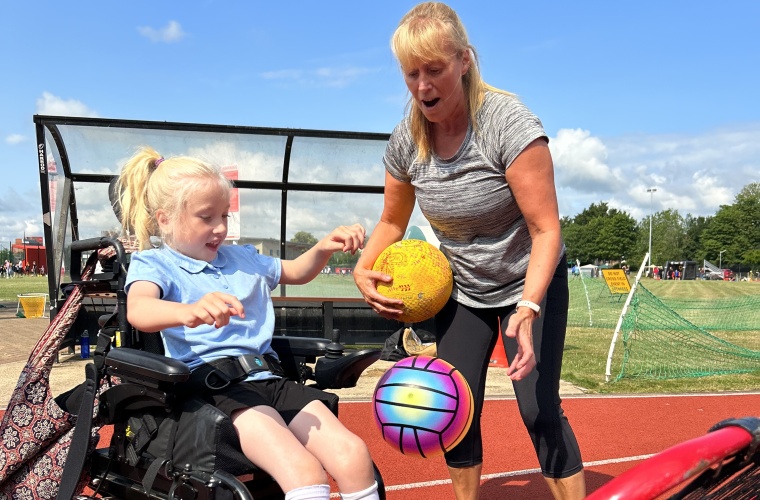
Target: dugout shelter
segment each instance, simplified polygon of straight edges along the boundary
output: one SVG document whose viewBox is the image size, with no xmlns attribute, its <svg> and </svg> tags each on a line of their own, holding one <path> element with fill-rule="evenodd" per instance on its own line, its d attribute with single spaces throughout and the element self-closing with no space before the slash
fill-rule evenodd
<svg viewBox="0 0 760 500">
<path fill-rule="evenodd" d="M 360 222 L 370 229 L 382 212 L 385 169 L 381 161 L 390 134 L 277 128 L 35 115 L 38 167 L 40 178 L 45 247 L 52 318 L 60 307 L 59 286 L 71 280 L 70 249 L 72 242 L 95 237 L 116 237 L 122 229 L 110 206 L 109 183 L 117 177 L 123 164 L 142 146 L 150 146 L 165 156 L 192 155 L 222 167 L 235 186 L 227 244 L 251 244 L 267 255 L 290 258 L 303 249 L 290 240 L 299 232 L 309 233 L 319 240 L 338 225 Z M 279 286 L 273 293 L 276 315 L 276 334 L 327 337 L 338 329 L 345 343 L 381 343 L 402 324 L 381 318 L 368 307 L 357 290 L 350 273 L 321 276 L 313 283 L 300 286 Z M 409 225 L 425 225 L 426 221 L 417 208 Z M 328 265 L 352 269 L 355 262 L 339 262 Z M 89 331 L 97 331 L 97 325 L 92 324 Z"/>
<path fill-rule="evenodd" d="M 683 280 L 695 280 L 697 277 L 697 266 L 695 261 L 687 260 L 682 261 L 667 261 L 661 272 L 662 279 L 672 279 L 672 271 L 678 270 L 679 275 L 678 279 Z"/>
</svg>

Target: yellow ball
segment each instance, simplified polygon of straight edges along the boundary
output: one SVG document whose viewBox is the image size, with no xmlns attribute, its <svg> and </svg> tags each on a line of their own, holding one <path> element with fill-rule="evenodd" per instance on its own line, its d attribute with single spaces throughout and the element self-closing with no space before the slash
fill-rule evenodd
<svg viewBox="0 0 760 500">
<path fill-rule="evenodd" d="M 404 312 L 398 319 L 406 323 L 415 323 L 429 319 L 441 310 L 450 297 L 453 285 L 453 275 L 449 264 L 443 253 L 428 242 L 414 239 L 407 239 L 392 244 L 379 255 L 372 269 L 391 276 L 394 280 L 389 284 L 378 282 L 377 287 L 378 292 L 389 298 L 401 299 L 404 303 Z"/>
</svg>

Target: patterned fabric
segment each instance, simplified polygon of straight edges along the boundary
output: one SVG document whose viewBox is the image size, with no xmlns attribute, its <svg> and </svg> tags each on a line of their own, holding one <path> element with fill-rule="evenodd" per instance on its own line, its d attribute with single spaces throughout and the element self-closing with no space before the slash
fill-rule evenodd
<svg viewBox="0 0 760 500">
<path fill-rule="evenodd" d="M 77 417 L 64 411 L 54 400 L 49 383 L 49 376 L 61 342 L 71 327 L 82 305 L 82 286 L 75 286 L 73 290 L 34 348 L 22 372 L 0 425 L 0 500 L 17 500 L 56 499 Z M 83 270 L 82 279 L 89 280 L 95 268 L 95 258 L 91 257 Z M 102 259 L 114 254 L 111 248 L 96 253 Z M 91 447 L 97 444 L 97 427 L 92 428 Z M 83 477 L 76 492 L 81 492 L 88 479 Z M 96 399 L 93 417 L 98 404 Z"/>
</svg>

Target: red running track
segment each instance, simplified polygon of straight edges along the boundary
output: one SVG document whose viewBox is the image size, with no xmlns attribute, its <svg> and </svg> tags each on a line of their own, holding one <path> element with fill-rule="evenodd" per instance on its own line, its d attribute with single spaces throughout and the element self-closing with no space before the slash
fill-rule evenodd
<svg viewBox="0 0 760 500">
<path fill-rule="evenodd" d="M 702 395 L 622 397 L 597 397 L 583 396 L 563 399 L 563 407 L 577 435 L 586 468 L 587 493 L 592 492 L 646 458 L 680 442 L 704 435 L 716 423 L 725 419 L 749 416 L 760 416 L 760 393 Z M 539 499 L 550 498 L 545 482 L 537 470 L 538 465 L 529 439 L 520 419 L 515 399 L 486 400 L 483 415 L 484 453 L 482 499 Z M 388 500 L 415 499 L 445 500 L 454 498 L 448 479 L 448 473 L 442 458 L 424 459 L 404 456 L 382 440 L 379 431 L 373 422 L 370 403 L 342 403 L 340 409 L 341 420 L 351 429 L 365 439 L 386 483 Z"/>
<path fill-rule="evenodd" d="M 576 433 L 584 460 L 588 493 L 592 492 L 648 457 L 684 441 L 704 435 L 716 423 L 725 419 L 760 415 L 760 393 L 740 394 L 689 395 L 596 397 L 592 396 L 565 397 L 563 407 Z M 482 419 L 484 442 L 484 458 L 481 500 L 522 499 L 537 500 L 551 498 L 545 483 L 537 468 L 537 462 L 529 439 L 520 419 L 515 399 L 486 400 Z M 379 429 L 375 425 L 370 402 L 345 402 L 340 404 L 340 417 L 346 426 L 366 441 L 385 481 L 388 500 L 449 500 L 454 498 L 448 479 L 448 472 L 442 458 L 422 459 L 403 455 L 382 440 Z M 101 446 L 105 446 L 110 436 L 109 429 L 102 429 Z"/>
</svg>

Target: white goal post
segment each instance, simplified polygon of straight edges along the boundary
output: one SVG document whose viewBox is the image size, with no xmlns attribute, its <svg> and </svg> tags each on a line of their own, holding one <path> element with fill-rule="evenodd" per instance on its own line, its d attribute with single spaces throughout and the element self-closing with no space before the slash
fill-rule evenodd
<svg viewBox="0 0 760 500">
<path fill-rule="evenodd" d="M 606 366 L 605 381 L 609 382 L 611 378 L 611 364 L 614 351 L 617 340 L 622 324 L 624 318 L 645 268 L 645 266 L 648 261 L 649 253 L 647 252 L 641 265 L 627 297 L 619 318 L 614 332 L 609 350 Z"/>
</svg>

